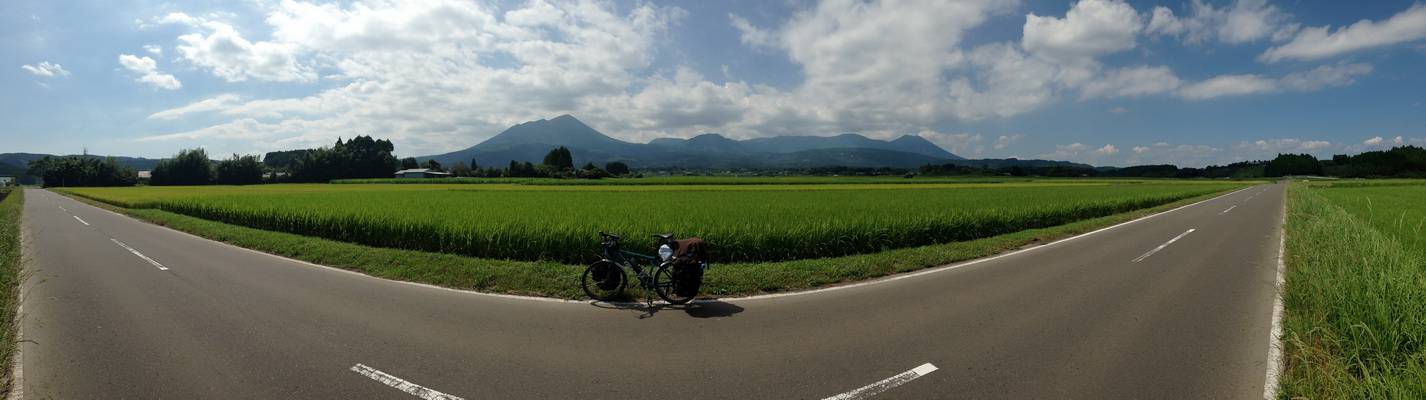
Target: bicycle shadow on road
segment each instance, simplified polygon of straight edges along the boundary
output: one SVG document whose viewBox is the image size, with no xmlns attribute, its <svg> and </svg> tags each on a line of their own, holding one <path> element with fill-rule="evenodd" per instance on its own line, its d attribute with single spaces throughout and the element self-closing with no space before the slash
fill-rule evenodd
<svg viewBox="0 0 1426 400">
<path fill-rule="evenodd" d="M 719 318 L 730 317 L 744 311 L 744 307 L 714 299 L 701 299 L 685 305 L 675 305 L 664 303 L 656 303 L 652 305 L 640 302 L 621 302 L 617 303 L 599 302 L 594 302 L 590 305 L 602 308 L 628 310 L 640 312 L 639 319 L 651 318 L 659 312 L 666 310 L 680 310 L 689 316 L 695 318 Z"/>
</svg>

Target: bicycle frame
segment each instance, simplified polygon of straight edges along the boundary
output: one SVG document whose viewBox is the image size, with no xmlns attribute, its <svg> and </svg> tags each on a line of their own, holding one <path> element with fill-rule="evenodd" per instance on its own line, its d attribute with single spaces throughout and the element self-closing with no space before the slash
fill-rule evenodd
<svg viewBox="0 0 1426 400">
<path fill-rule="evenodd" d="M 617 249 L 617 246 L 609 246 L 605 245 L 603 249 L 603 257 L 616 265 L 631 269 L 639 280 L 640 286 L 646 289 L 653 289 L 652 275 L 644 270 L 643 264 L 647 263 L 651 265 L 656 265 L 657 257 L 640 253 Z"/>
</svg>

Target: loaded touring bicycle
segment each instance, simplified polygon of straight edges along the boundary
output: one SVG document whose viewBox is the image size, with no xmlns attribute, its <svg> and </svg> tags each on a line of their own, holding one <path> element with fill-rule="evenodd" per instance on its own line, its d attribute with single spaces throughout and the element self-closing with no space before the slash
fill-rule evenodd
<svg viewBox="0 0 1426 400">
<path fill-rule="evenodd" d="M 620 246 L 621 236 L 599 231 L 602 247 L 600 260 L 589 265 L 582 275 L 581 282 L 583 290 L 590 298 L 600 301 L 612 301 L 622 296 L 628 282 L 627 270 L 632 271 L 639 287 L 643 289 L 646 302 L 652 304 L 654 294 L 670 304 L 685 304 L 696 298 L 702 283 L 703 272 L 708 268 L 706 243 L 698 238 L 674 240 L 671 234 L 654 235 L 658 244 L 656 256 L 623 250 Z"/>
</svg>

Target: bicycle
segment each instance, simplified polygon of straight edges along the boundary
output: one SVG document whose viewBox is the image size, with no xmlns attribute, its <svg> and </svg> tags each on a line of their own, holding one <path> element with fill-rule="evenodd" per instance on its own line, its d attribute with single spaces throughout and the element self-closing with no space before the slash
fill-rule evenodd
<svg viewBox="0 0 1426 400">
<path fill-rule="evenodd" d="M 654 256 L 624 250 L 619 247 L 621 239 L 618 235 L 599 232 L 602 239 L 602 259 L 593 263 L 587 267 L 581 278 L 582 288 L 589 297 L 599 301 L 609 301 L 620 296 L 626 287 L 627 283 L 626 268 L 633 271 L 645 295 L 646 302 L 652 305 L 654 294 L 668 303 L 676 305 L 686 304 L 697 297 L 697 291 L 680 290 L 680 282 L 675 275 L 673 253 L 674 242 L 671 234 L 652 235 L 658 239 L 658 255 Z M 706 263 L 701 263 L 695 268 L 706 268 Z M 653 273 L 649 274 L 649 269 L 653 269 Z"/>
</svg>

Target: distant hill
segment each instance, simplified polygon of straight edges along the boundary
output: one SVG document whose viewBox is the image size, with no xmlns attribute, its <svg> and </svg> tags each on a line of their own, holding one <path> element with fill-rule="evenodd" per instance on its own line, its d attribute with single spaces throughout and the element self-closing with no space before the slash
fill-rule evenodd
<svg viewBox="0 0 1426 400">
<path fill-rule="evenodd" d="M 566 114 L 552 119 L 533 121 L 516 125 L 485 141 L 469 148 L 451 153 L 417 157 L 422 162 L 432 159 L 445 165 L 473 160 L 483 166 L 503 167 L 512 160 L 539 163 L 550 149 L 560 146 L 570 148 L 577 164 L 622 161 L 636 168 L 680 167 L 685 168 L 801 168 L 831 166 L 912 168 L 927 164 L 941 164 L 964 159 L 941 148 L 919 136 L 908 135 L 892 140 L 878 140 L 850 133 L 827 137 L 811 136 L 784 136 L 743 140 L 734 140 L 715 133 L 707 133 L 687 139 L 673 138 L 660 138 L 645 144 L 621 141 L 603 134 Z"/>
<path fill-rule="evenodd" d="M 54 156 L 56 155 L 29 153 L 0 153 L 0 163 L 2 163 L 28 170 L 29 162 L 35 160 L 40 159 L 46 156 Z M 130 167 L 139 170 L 152 170 L 159 160 L 155 159 L 140 158 L 120 156 L 112 156 L 118 164 Z M 109 156 L 91 155 L 87 156 L 101 158 Z"/>
</svg>

